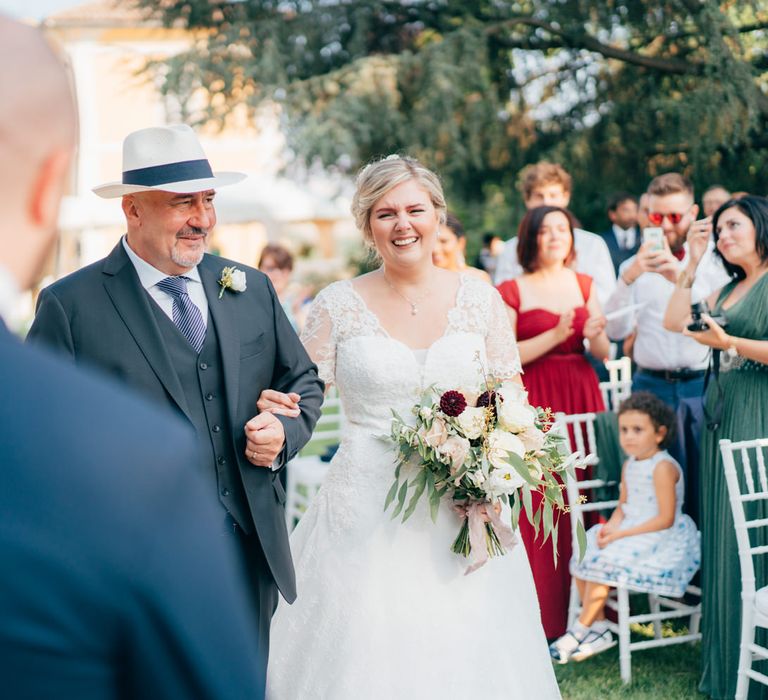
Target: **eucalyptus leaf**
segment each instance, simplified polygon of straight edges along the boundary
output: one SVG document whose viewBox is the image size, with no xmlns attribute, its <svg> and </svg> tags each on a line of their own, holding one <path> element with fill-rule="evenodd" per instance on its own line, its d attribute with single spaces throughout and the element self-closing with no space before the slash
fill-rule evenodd
<svg viewBox="0 0 768 700">
<path fill-rule="evenodd" d="M 414 489 L 408 506 L 403 516 L 402 521 L 405 522 L 414 512 L 419 499 L 424 492 L 426 484 L 428 471 L 423 468 L 411 483 L 411 485 Z"/>
<path fill-rule="evenodd" d="M 583 523 L 579 520 L 576 527 L 577 540 L 579 551 L 579 562 L 582 561 L 586 551 L 587 543 L 586 533 L 584 529 Z"/>
<path fill-rule="evenodd" d="M 384 511 L 386 511 L 394 500 L 397 494 L 398 489 L 399 485 L 399 480 L 396 478 L 389 491 L 386 497 L 384 507 Z"/>
<path fill-rule="evenodd" d="M 398 503 L 392 515 L 392 519 L 396 518 L 400 513 L 404 505 L 407 493 L 408 487 L 408 483 L 406 479 L 402 484 L 398 493 Z"/>
</svg>

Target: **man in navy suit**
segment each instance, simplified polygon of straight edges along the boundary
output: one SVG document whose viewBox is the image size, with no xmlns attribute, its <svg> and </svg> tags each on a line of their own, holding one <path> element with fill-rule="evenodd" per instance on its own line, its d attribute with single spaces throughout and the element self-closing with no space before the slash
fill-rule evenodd
<svg viewBox="0 0 768 700">
<path fill-rule="evenodd" d="M 189 472 L 197 454 L 193 433 L 183 422 L 124 389 L 37 348 L 23 346 L 5 327 L 19 291 L 34 284 L 55 242 L 55 224 L 75 142 L 75 110 L 65 70 L 38 31 L 0 16 L 0 131 L 0 196 L 4 218 L 0 233 L 0 453 L 0 692 L 6 698 L 104 700 L 121 698 L 208 699 L 264 697 L 258 641 L 241 567 L 229 535 L 222 532 L 218 507 L 200 475 Z"/>
<path fill-rule="evenodd" d="M 625 192 L 620 192 L 613 195 L 609 200 L 607 213 L 612 227 L 600 234 L 608 246 L 616 274 L 621 264 L 636 253 L 641 243 L 641 233 L 638 226 L 638 200 L 632 195 Z"/>
</svg>

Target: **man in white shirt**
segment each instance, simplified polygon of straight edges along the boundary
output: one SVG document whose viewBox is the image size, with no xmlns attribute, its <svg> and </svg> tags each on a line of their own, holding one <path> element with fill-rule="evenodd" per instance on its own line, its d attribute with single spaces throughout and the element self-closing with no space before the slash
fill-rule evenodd
<svg viewBox="0 0 768 700">
<path fill-rule="evenodd" d="M 519 183 L 526 208 L 530 209 L 540 206 L 554 206 L 567 208 L 570 203 L 572 178 L 560 165 L 544 161 L 528 166 L 521 171 Z M 593 278 L 600 303 L 604 306 L 613 291 L 616 283 L 613 265 L 608 247 L 600 236 L 582 229 L 574 229 L 574 243 L 577 255 L 574 269 Z M 523 271 L 518 261 L 516 240 L 512 240 L 505 247 L 498 260 L 494 281 L 496 285 L 522 275 Z"/>
<path fill-rule="evenodd" d="M 701 396 L 709 352 L 706 347 L 680 334 L 667 331 L 663 328 L 663 317 L 679 273 L 684 269 L 687 250 L 685 242 L 688 230 L 696 218 L 698 208 L 694 201 L 693 185 L 688 178 L 676 173 L 668 173 L 653 179 L 648 188 L 649 222 L 663 229 L 665 240 L 663 247 L 654 249 L 654 243 L 644 243 L 636 255 L 624 262 L 620 268 L 616 289 L 605 307 L 607 316 L 624 311 L 609 320 L 606 329 L 610 338 L 625 338 L 635 327 L 637 333 L 633 355 L 638 368 L 633 381 L 633 391 L 642 390 L 650 391 L 676 409 L 681 399 Z M 728 281 L 727 273 L 714 255 L 712 245 L 701 263 L 692 291 L 693 302 L 705 298 Z"/>
</svg>

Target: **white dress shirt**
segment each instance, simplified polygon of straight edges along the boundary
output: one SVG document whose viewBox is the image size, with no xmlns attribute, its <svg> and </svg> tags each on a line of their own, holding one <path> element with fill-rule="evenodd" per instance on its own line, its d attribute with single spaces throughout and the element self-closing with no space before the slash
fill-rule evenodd
<svg viewBox="0 0 768 700">
<path fill-rule="evenodd" d="M 669 300 L 676 286 L 660 274 L 652 272 L 643 273 L 629 286 L 622 279 L 623 272 L 636 260 L 634 255 L 621 265 L 616 289 L 605 307 L 605 314 L 637 304 L 644 304 L 639 308 L 609 321 L 605 330 L 611 339 L 621 339 L 630 334 L 636 327 L 637 335 L 632 356 L 639 367 L 658 370 L 705 369 L 708 363 L 709 348 L 679 333 L 663 329 L 663 320 Z M 719 259 L 714 254 L 714 244 L 711 242 L 699 265 L 691 291 L 692 303 L 700 301 L 729 282 L 729 278 Z M 687 263 L 684 257 L 679 266 L 682 271 Z M 687 258 L 687 243 L 684 247 Z"/>
<path fill-rule="evenodd" d="M 122 241 L 125 250 L 135 268 L 142 286 L 172 321 L 173 296 L 157 287 L 157 283 L 170 276 L 151 265 L 137 255 L 130 247 L 127 242 L 127 238 L 123 236 Z M 194 304 L 200 309 L 203 319 L 207 329 L 208 317 L 208 303 L 197 267 L 195 267 L 184 274 L 187 279 L 187 291 Z"/>
<path fill-rule="evenodd" d="M 592 277 L 600 304 L 604 306 L 616 287 L 616 281 L 613 264 L 607 244 L 601 237 L 593 233 L 580 229 L 574 229 L 574 244 L 576 252 L 576 271 Z M 507 280 L 520 277 L 524 272 L 518 261 L 517 250 L 517 241 L 514 239 L 508 242 L 499 258 L 494 279 L 494 284 L 498 285 Z"/>
<path fill-rule="evenodd" d="M 612 230 L 619 246 L 623 251 L 635 247 L 637 230 L 634 225 L 626 229 L 622 228 L 614 223 L 612 226 Z"/>
<path fill-rule="evenodd" d="M 20 294 L 20 290 L 16 278 L 4 267 L 0 264 L 0 322 L 5 322 L 6 325 L 10 325 L 13 313 Z"/>
</svg>

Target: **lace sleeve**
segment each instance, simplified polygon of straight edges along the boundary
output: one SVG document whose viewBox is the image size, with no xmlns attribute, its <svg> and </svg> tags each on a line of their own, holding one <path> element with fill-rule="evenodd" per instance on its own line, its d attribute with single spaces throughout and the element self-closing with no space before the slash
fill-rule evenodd
<svg viewBox="0 0 768 700">
<path fill-rule="evenodd" d="M 321 292 L 313 302 L 308 312 L 305 324 L 301 334 L 301 339 L 312 361 L 316 363 L 320 379 L 325 383 L 327 387 L 333 384 L 335 379 L 336 347 L 331 316 L 326 306 L 324 296 Z"/>
<path fill-rule="evenodd" d="M 489 311 L 486 338 L 486 353 L 489 365 L 489 372 L 498 379 L 508 379 L 522 373 L 522 369 L 516 340 L 504 302 L 498 292 L 494 288 L 489 300 Z"/>
</svg>

